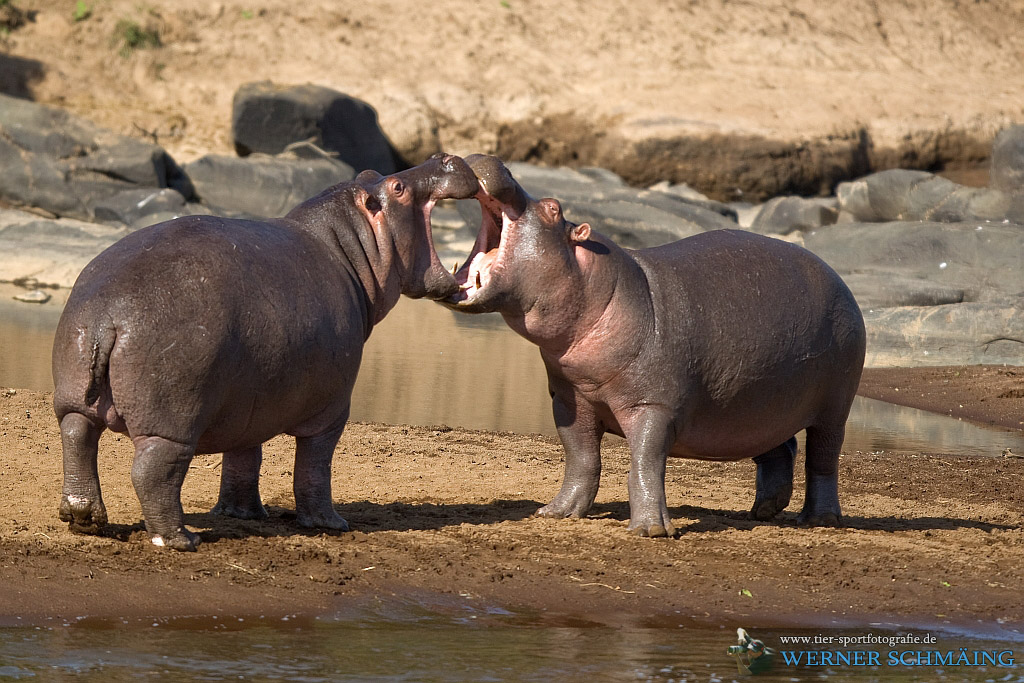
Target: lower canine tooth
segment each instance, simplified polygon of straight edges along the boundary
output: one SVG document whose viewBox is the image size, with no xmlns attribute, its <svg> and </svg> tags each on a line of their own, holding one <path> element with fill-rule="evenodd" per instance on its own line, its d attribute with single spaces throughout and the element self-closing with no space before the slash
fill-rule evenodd
<svg viewBox="0 0 1024 683">
<path fill-rule="evenodd" d="M 459 263 L 456 261 L 453 265 L 450 272 L 453 276 L 457 272 Z"/>
<path fill-rule="evenodd" d="M 481 287 L 481 280 L 479 271 L 477 271 L 475 275 L 475 279 L 476 287 L 479 288 Z"/>
</svg>

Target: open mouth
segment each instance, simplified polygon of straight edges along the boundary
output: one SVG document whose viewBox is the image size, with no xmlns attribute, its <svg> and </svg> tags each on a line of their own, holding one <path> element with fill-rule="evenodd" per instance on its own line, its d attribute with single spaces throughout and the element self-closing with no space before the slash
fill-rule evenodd
<svg viewBox="0 0 1024 683">
<path fill-rule="evenodd" d="M 459 290 L 444 302 L 456 306 L 469 305 L 479 300 L 489 285 L 501 269 L 503 250 L 503 238 L 505 231 L 512 223 L 508 213 L 509 207 L 504 206 L 501 201 L 492 196 L 482 186 L 475 196 L 480 205 L 482 213 L 481 224 L 476 241 L 470 254 L 465 263 L 459 268 L 457 263 L 451 271 Z"/>
</svg>

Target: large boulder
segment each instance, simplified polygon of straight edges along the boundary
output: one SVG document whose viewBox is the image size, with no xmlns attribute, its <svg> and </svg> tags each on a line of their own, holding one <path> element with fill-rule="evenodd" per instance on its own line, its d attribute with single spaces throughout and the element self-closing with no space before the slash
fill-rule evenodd
<svg viewBox="0 0 1024 683">
<path fill-rule="evenodd" d="M 893 169 L 876 173 L 854 181 L 839 184 L 837 188 L 841 220 L 859 222 L 922 221 L 960 222 L 967 221 L 1024 222 L 1024 195 L 1013 195 L 996 189 L 965 187 L 929 172 L 901 169 Z"/>
<path fill-rule="evenodd" d="M 1024 304 L 1018 301 L 1010 306 L 987 303 L 966 303 L 924 307 L 903 307 L 872 309 L 864 311 L 867 334 L 867 350 L 866 365 L 870 367 L 897 367 L 986 364 L 1024 365 Z"/>
<path fill-rule="evenodd" d="M 991 156 L 990 179 L 990 188 L 1008 193 L 1024 193 L 1024 125 L 1017 125 L 1003 130 L 995 139 Z"/>
<path fill-rule="evenodd" d="M 928 222 L 892 222 L 888 223 L 842 224 L 825 227 L 804 235 L 803 245 L 828 263 L 843 277 L 857 276 L 847 281 L 863 309 L 879 301 L 893 301 L 897 305 L 905 305 L 922 296 L 934 299 L 935 303 L 950 303 L 962 293 L 961 301 L 1013 303 L 1024 294 L 1024 226 L 1014 224 L 944 223 Z M 920 282 L 920 287 L 908 288 L 909 282 Z"/>
<path fill-rule="evenodd" d="M 207 207 L 187 202 L 179 192 L 170 188 L 142 188 L 131 190 L 126 190 L 94 204 L 94 217 L 96 221 L 112 224 L 116 226 L 126 226 L 136 229 L 186 215 L 210 213 Z"/>
<path fill-rule="evenodd" d="M 721 203 L 702 200 L 691 200 L 674 193 L 632 188 L 624 184 L 619 177 L 606 171 L 540 167 L 522 163 L 508 163 L 508 168 L 525 190 L 534 197 L 555 197 L 560 201 L 569 220 L 576 222 L 589 222 L 597 230 L 611 237 L 624 248 L 638 248 L 662 244 L 712 229 L 737 228 L 734 211 Z M 469 224 L 479 226 L 479 209 L 475 202 L 462 202 L 460 207 Z"/>
<path fill-rule="evenodd" d="M 188 199 L 192 193 L 188 181 L 168 154 L 159 146 L 116 134 L 66 112 L 0 94 L 0 167 L 4 170 L 0 185 L 0 199 L 16 206 L 37 207 L 59 216 L 68 216 L 85 220 L 95 219 L 95 205 L 127 189 L 172 187 Z"/>
<path fill-rule="evenodd" d="M 280 86 L 267 81 L 243 84 L 235 94 L 233 102 L 232 133 L 236 152 L 243 157 L 253 153 L 277 154 L 285 150 L 292 143 L 308 141 L 323 149 L 336 153 L 339 159 L 357 170 L 372 169 L 386 175 L 398 170 L 393 149 L 378 124 L 376 111 L 366 103 L 329 88 L 314 85 Z"/>
<path fill-rule="evenodd" d="M 998 223 L 891 222 L 887 223 L 837 224 L 803 234 L 804 246 L 830 264 L 850 286 L 864 314 L 868 333 L 867 365 L 875 367 L 988 363 L 1024 364 L 1024 247 L 1024 225 Z"/>
<path fill-rule="evenodd" d="M 775 198 L 764 204 L 753 220 L 750 229 L 761 234 L 788 234 L 792 232 L 811 230 L 835 223 L 838 217 L 837 202 L 834 198 L 820 198 L 808 199 L 800 197 L 785 196 Z"/>
<path fill-rule="evenodd" d="M 652 247 L 683 239 L 699 232 L 738 226 L 735 221 L 736 212 L 724 204 L 707 200 L 690 200 L 669 191 L 631 187 L 619 176 L 607 170 L 595 168 L 574 169 L 545 167 L 515 162 L 507 164 L 509 170 L 526 192 L 534 198 L 553 197 L 561 203 L 567 219 L 578 223 L 587 222 L 626 249 Z M 474 200 L 459 201 L 459 211 L 474 234 L 480 223 L 480 207 Z"/>
<path fill-rule="evenodd" d="M 73 219 L 46 219 L 37 215 L 17 210 L 0 210 L 0 281 L 32 280 L 38 286 L 71 287 L 81 271 L 96 255 L 128 233 L 128 229 L 86 222 Z"/>
<path fill-rule="evenodd" d="M 283 215 L 298 204 L 333 185 L 354 178 L 355 173 L 352 167 L 340 161 L 322 156 L 318 158 L 303 158 L 292 153 L 273 156 L 256 154 L 243 158 L 218 155 L 208 155 L 186 165 L 185 169 L 200 201 L 215 213 L 231 216 L 274 217 Z"/>
</svg>

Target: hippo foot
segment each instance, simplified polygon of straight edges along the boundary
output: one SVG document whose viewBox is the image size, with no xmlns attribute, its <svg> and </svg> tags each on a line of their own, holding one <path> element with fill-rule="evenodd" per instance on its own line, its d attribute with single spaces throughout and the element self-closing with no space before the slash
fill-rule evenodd
<svg viewBox="0 0 1024 683">
<path fill-rule="evenodd" d="M 754 503 L 749 515 L 751 519 L 761 521 L 767 521 L 772 519 L 776 516 L 788 506 L 792 495 L 792 485 L 778 491 L 773 495 L 767 496 L 757 495 Z"/>
<path fill-rule="evenodd" d="M 156 534 L 151 534 L 151 542 L 158 547 L 167 547 L 179 551 L 195 552 L 201 541 L 198 535 L 190 531 L 184 527 L 180 527 L 172 533 L 164 535 Z"/>
<path fill-rule="evenodd" d="M 807 510 L 803 510 L 797 517 L 797 524 L 801 526 L 818 527 L 831 527 L 836 528 L 843 527 L 842 514 L 830 511 L 825 511 L 812 513 Z"/>
<path fill-rule="evenodd" d="M 659 538 L 660 537 L 674 537 L 676 534 L 676 529 L 671 520 L 666 510 L 658 517 L 653 518 L 635 517 L 630 520 L 628 530 L 641 537 Z"/>
<path fill-rule="evenodd" d="M 655 524 L 648 526 L 639 525 L 637 526 L 629 525 L 629 530 L 638 536 L 643 537 L 655 538 L 670 537 L 675 537 L 677 530 L 673 525 L 669 524 L 667 527 L 659 524 Z"/>
<path fill-rule="evenodd" d="M 339 531 L 349 531 L 349 526 L 346 520 L 339 515 L 331 508 L 310 512 L 297 511 L 297 520 L 299 525 L 306 528 L 326 528 Z"/>
<path fill-rule="evenodd" d="M 596 496 L 597 489 L 596 484 L 589 483 L 582 485 L 567 482 L 563 483 L 563 487 L 550 503 L 542 507 L 535 512 L 533 516 L 551 518 L 582 518 L 586 516 Z"/>
<path fill-rule="evenodd" d="M 69 529 L 75 533 L 96 534 L 108 521 L 106 510 L 101 500 L 92 500 L 86 497 L 64 494 L 59 507 L 59 520 L 69 523 Z"/>
<path fill-rule="evenodd" d="M 557 499 L 551 503 L 540 508 L 532 514 L 536 517 L 555 518 L 583 518 L 586 513 L 586 509 L 580 511 L 579 507 L 572 504 L 561 504 Z"/>
<path fill-rule="evenodd" d="M 236 518 L 246 520 L 260 520 L 268 518 L 269 514 L 260 501 L 256 501 L 252 503 L 242 504 L 220 500 L 211 510 L 211 514 Z"/>
</svg>

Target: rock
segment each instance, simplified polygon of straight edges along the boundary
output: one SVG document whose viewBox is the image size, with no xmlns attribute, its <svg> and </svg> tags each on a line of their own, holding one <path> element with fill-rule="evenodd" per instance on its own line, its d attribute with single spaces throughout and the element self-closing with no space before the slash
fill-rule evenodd
<svg viewBox="0 0 1024 683">
<path fill-rule="evenodd" d="M 676 195 L 686 199 L 698 201 L 711 201 L 707 196 L 694 189 L 685 183 L 671 184 L 667 181 L 661 181 L 647 188 L 653 191 L 657 191 Z"/>
<path fill-rule="evenodd" d="M 38 289 L 34 289 L 26 292 L 17 294 L 12 297 L 15 300 L 28 303 L 34 303 L 43 304 L 48 302 L 52 298 L 50 294 Z"/>
<path fill-rule="evenodd" d="M 71 288 L 81 270 L 100 252 L 128 233 L 127 229 L 69 219 L 48 220 L 30 213 L 14 210 L 0 210 L 0 281 L 22 282 L 31 287 L 45 287 L 52 286 Z"/>
<path fill-rule="evenodd" d="M 236 152 L 243 157 L 253 153 L 279 154 L 291 143 L 309 141 L 326 150 L 336 152 L 340 160 L 358 171 L 371 168 L 385 175 L 397 171 L 393 149 L 378 125 L 376 112 L 366 103 L 331 89 L 310 84 L 294 86 L 279 86 L 267 81 L 243 84 L 235 94 L 233 102 L 232 133 Z"/>
<path fill-rule="evenodd" d="M 4 178 L 0 186 L 0 198 L 14 205 L 37 207 L 57 215 L 89 220 L 95 218 L 95 205 L 121 192 L 131 189 L 172 187 L 185 197 L 191 197 L 191 188 L 181 170 L 163 149 L 155 145 L 119 135 L 63 111 L 0 95 L 0 168 L 4 168 Z"/>
<path fill-rule="evenodd" d="M 380 126 L 396 153 L 407 165 L 415 165 L 425 162 L 431 155 L 443 151 L 440 139 L 439 124 L 435 113 L 429 105 L 419 98 L 403 93 L 380 93 L 376 100 L 379 111 Z"/>
<path fill-rule="evenodd" d="M 1017 125 L 1006 129 L 999 133 L 994 141 L 991 158 L 990 179 L 990 187 L 995 190 L 1013 194 L 1024 193 L 1024 125 Z"/>
<path fill-rule="evenodd" d="M 798 197 L 777 197 L 766 203 L 757 214 L 750 226 L 751 231 L 763 234 L 787 234 L 791 232 L 814 229 L 835 223 L 838 217 L 838 202 L 835 198 L 809 199 Z"/>
<path fill-rule="evenodd" d="M 875 367 L 993 364 L 1023 365 L 1024 360 L 1024 306 L 1019 300 L 1010 306 L 988 303 L 966 303 L 927 307 L 907 307 L 872 309 L 864 311 L 867 334 L 867 366 Z"/>
<path fill-rule="evenodd" d="M 910 222 L 839 224 L 804 233 L 804 246 L 827 262 L 844 278 L 855 275 L 849 282 L 862 307 L 879 302 L 906 304 L 921 296 L 934 303 L 951 303 L 962 292 L 962 302 L 1016 303 L 1024 293 L 1024 226 L 1013 224 Z M 922 283 L 907 292 L 902 291 L 911 282 Z"/>
<path fill-rule="evenodd" d="M 351 166 L 337 160 L 322 157 L 318 159 L 301 159 L 292 154 L 275 156 L 255 154 L 244 158 L 215 155 L 208 155 L 186 165 L 185 169 L 194 186 L 197 196 L 205 204 L 221 214 L 260 217 L 275 217 L 283 215 L 296 205 L 335 184 L 354 178 L 355 174 Z"/>
<path fill-rule="evenodd" d="M 145 220 L 150 217 L 159 216 L 161 220 L 192 213 L 186 206 L 185 198 L 178 192 L 169 188 L 150 188 L 144 189 L 126 190 L 96 203 L 94 207 L 94 217 L 97 221 L 131 226 L 137 228 L 152 223 Z"/>
<path fill-rule="evenodd" d="M 838 224 L 803 233 L 804 245 L 835 268 L 851 288 L 865 316 L 868 333 L 868 365 L 873 367 L 990 363 L 1024 364 L 1024 248 L 1024 226 L 1012 224 L 909 222 Z"/>
<path fill-rule="evenodd" d="M 673 194 L 633 188 L 608 180 L 606 175 L 585 173 L 567 168 L 545 168 L 522 163 L 508 163 L 509 169 L 526 191 L 535 197 L 556 197 L 563 204 L 567 218 L 575 222 L 590 222 L 595 229 L 608 235 L 627 248 L 654 246 L 712 229 L 736 228 L 735 213 L 725 205 L 714 202 L 695 202 Z M 469 223 L 479 225 L 477 218 Z"/>
<path fill-rule="evenodd" d="M 854 222 L 874 222 L 896 220 L 903 220 L 903 214 L 908 208 L 908 198 L 915 185 L 923 181 L 936 178 L 933 174 L 921 171 L 898 169 L 884 171 L 867 176 L 858 180 L 839 184 L 836 189 L 840 210 Z M 948 183 L 947 194 L 955 184 L 938 177 L 939 184 Z"/>
<path fill-rule="evenodd" d="M 626 183 L 619 175 L 609 170 L 597 167 L 589 166 L 591 167 L 583 167 L 576 169 L 579 173 L 599 183 L 616 186 L 625 187 Z"/>
<path fill-rule="evenodd" d="M 880 308 L 907 306 L 916 306 L 921 307 L 960 303 L 965 300 L 965 290 L 959 287 L 935 283 L 924 279 L 904 277 L 887 273 L 851 273 L 841 276 L 854 294 L 859 305 L 864 311 Z"/>
<path fill-rule="evenodd" d="M 740 227 L 748 229 L 752 226 L 757 217 L 765 205 L 763 204 L 752 204 L 748 202 L 731 202 L 727 205 L 736 213 L 736 219 Z"/>
<path fill-rule="evenodd" d="M 841 222 L 931 221 L 950 222 L 975 221 L 1024 221 L 1024 198 L 993 189 L 964 187 L 944 178 L 922 171 L 895 169 L 876 173 L 855 181 L 840 184 L 837 188 Z"/>
</svg>

